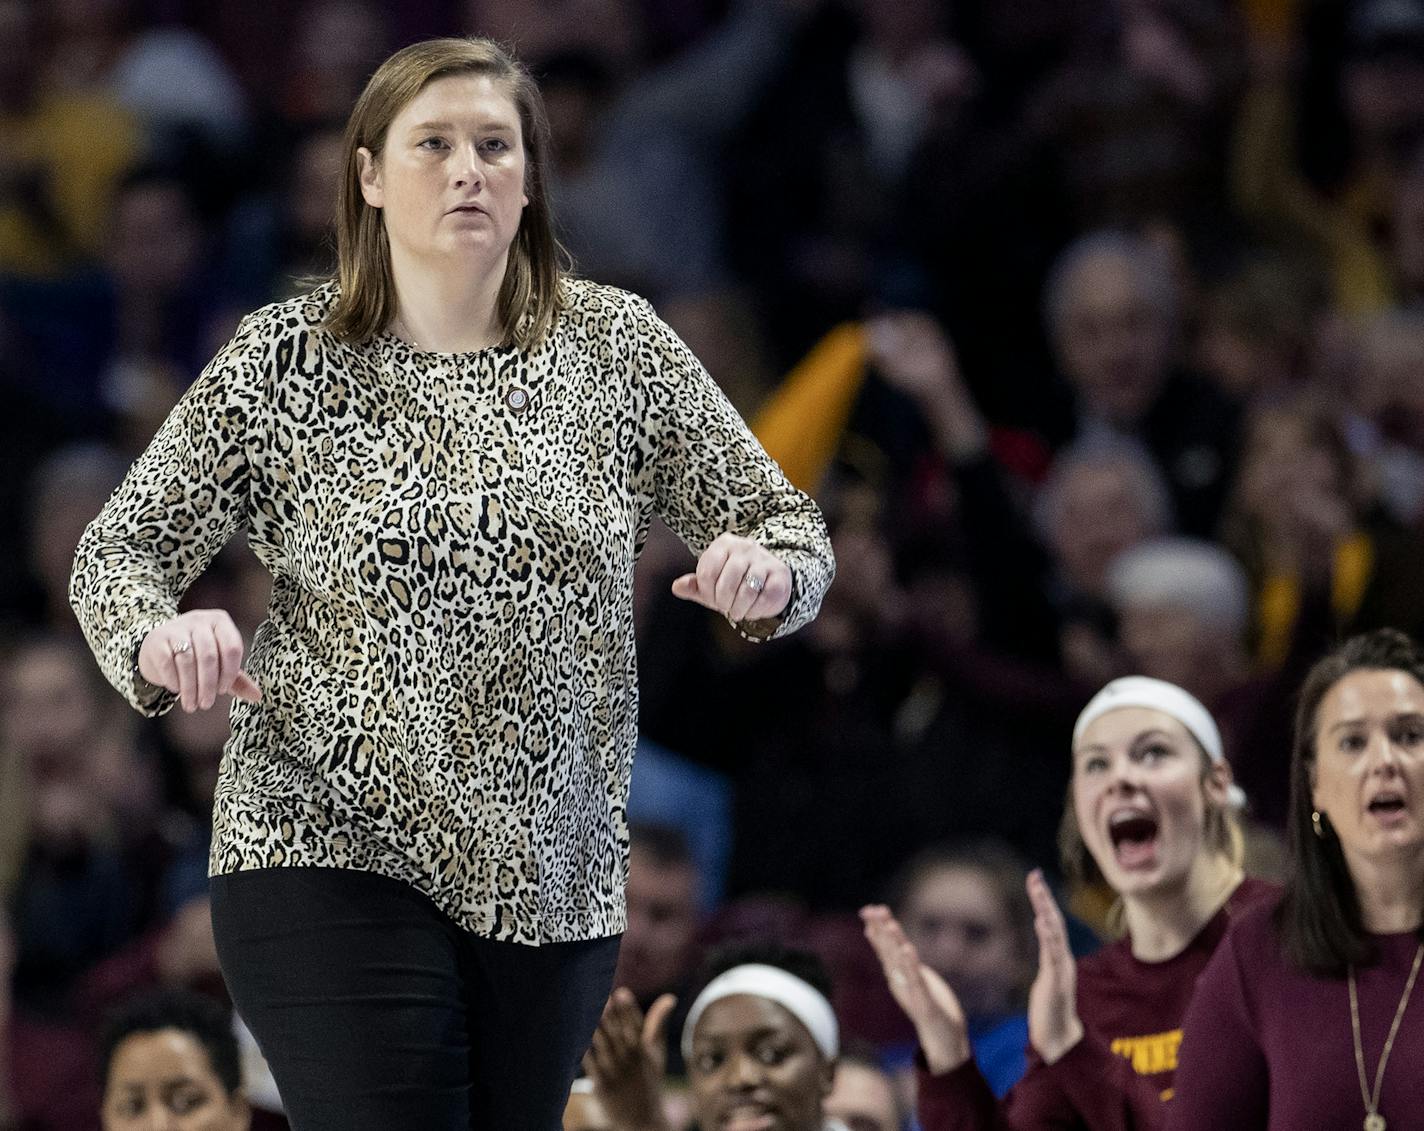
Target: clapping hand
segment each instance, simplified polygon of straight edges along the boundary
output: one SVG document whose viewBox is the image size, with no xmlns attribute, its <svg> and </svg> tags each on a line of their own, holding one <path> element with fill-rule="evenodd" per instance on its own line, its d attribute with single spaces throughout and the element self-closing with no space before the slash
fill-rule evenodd
<svg viewBox="0 0 1424 1131">
<path fill-rule="evenodd" d="M 187 612 L 162 623 L 152 630 L 143 641 L 138 658 L 139 674 L 148 682 L 178 695 L 184 711 L 206 710 L 214 705 L 219 695 L 232 695 L 251 703 L 257 702 L 262 695 L 259 686 L 242 667 L 244 646 L 241 635 L 226 611 L 214 609 Z"/>
<path fill-rule="evenodd" d="M 666 1064 L 665 1025 L 677 999 L 665 993 L 652 1004 L 645 1018 L 630 990 L 620 987 L 610 996 L 583 1062 L 584 1073 L 593 1081 L 595 1094 L 618 1131 L 669 1131 L 662 1109 L 662 1081 Z"/>
<path fill-rule="evenodd" d="M 870 905 L 860 911 L 866 936 L 879 959 L 892 995 L 914 1025 L 928 1068 L 932 1074 L 940 1075 L 958 1068 L 970 1059 L 971 1051 L 965 1014 L 954 992 L 939 974 L 921 962 L 917 952 L 888 908 L 881 905 Z"/>
<path fill-rule="evenodd" d="M 1027 878 L 1027 891 L 1035 913 L 1034 925 L 1039 947 L 1039 971 L 1030 989 L 1028 1011 L 1030 1043 L 1046 1064 L 1053 1064 L 1082 1040 L 1084 1030 L 1076 1009 L 1076 965 L 1068 945 L 1065 921 L 1040 871 L 1036 869 Z"/>
<path fill-rule="evenodd" d="M 694 572 L 682 575 L 672 582 L 673 594 L 724 614 L 733 624 L 779 616 L 785 609 L 791 597 L 791 573 L 785 563 L 751 539 L 727 533 L 717 537 L 700 556 Z"/>
</svg>

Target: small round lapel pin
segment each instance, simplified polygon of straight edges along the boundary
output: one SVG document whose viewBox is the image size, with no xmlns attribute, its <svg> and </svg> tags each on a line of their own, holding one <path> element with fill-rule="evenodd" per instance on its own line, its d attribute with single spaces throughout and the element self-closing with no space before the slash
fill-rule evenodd
<svg viewBox="0 0 1424 1131">
<path fill-rule="evenodd" d="M 528 408 L 530 401 L 529 393 L 521 388 L 512 388 L 506 393 L 505 400 L 507 407 L 515 413 L 522 413 Z"/>
</svg>

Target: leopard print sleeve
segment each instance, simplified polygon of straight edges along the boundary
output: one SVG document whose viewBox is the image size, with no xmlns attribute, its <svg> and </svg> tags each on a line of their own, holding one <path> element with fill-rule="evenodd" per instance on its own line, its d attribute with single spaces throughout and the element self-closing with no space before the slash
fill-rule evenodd
<svg viewBox="0 0 1424 1131">
<path fill-rule="evenodd" d="M 180 597 L 247 518 L 252 467 L 252 434 L 261 408 L 257 373 L 273 327 L 260 311 L 244 319 L 233 338 L 186 391 L 110 499 L 86 529 L 76 551 L 69 592 L 71 605 L 106 678 L 138 710 L 149 717 L 167 712 L 177 697 L 136 678 L 134 663 L 139 646 L 153 627 L 177 614 Z"/>
<path fill-rule="evenodd" d="M 792 599 L 780 617 L 741 623 L 738 630 L 750 640 L 772 639 L 793 632 L 813 619 L 834 576 L 835 565 L 824 520 L 814 500 L 792 485 L 763 448 L 693 353 L 642 298 L 632 298 L 629 308 L 630 329 L 636 343 L 636 382 L 641 397 L 646 446 L 651 455 L 656 510 L 696 556 L 720 534 L 728 532 L 753 539 L 787 563 L 792 575 Z"/>
</svg>

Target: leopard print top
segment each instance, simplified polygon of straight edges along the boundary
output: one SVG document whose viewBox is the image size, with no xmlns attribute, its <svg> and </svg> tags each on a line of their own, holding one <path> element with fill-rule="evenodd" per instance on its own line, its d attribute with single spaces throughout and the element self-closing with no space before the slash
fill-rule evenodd
<svg viewBox="0 0 1424 1131">
<path fill-rule="evenodd" d="M 320 328 L 334 293 L 332 284 L 252 313 L 183 397 L 78 545 L 70 599 L 106 677 L 144 714 L 170 710 L 175 697 L 134 678 L 136 648 L 239 527 L 274 578 L 272 601 L 245 663 L 264 691 L 258 705 L 236 701 L 216 794 L 210 872 L 315 864 L 369 870 L 411 882 L 467 930 L 527 944 L 596 938 L 623 930 L 627 837 L 625 805 L 636 733 L 637 694 L 632 611 L 632 569 L 655 512 L 697 553 L 724 530 L 751 536 L 790 565 L 794 598 L 782 619 L 742 626 L 751 637 L 786 634 L 813 618 L 835 567 L 817 506 L 789 484 L 685 345 L 642 299 L 614 288 L 567 280 L 568 307 L 536 350 L 499 347 L 465 354 L 421 353 L 388 333 L 354 346 Z"/>
</svg>

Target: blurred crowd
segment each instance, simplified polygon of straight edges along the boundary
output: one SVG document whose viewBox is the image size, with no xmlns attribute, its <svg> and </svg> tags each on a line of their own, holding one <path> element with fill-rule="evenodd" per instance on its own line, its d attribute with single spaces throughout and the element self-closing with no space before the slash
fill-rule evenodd
<svg viewBox="0 0 1424 1131">
<path fill-rule="evenodd" d="M 541 79 L 553 128 L 552 200 L 577 273 L 644 293 L 694 350 L 789 473 L 828 513 L 840 570 L 818 621 L 797 636 L 758 648 L 667 590 L 688 554 L 656 529 L 639 570 L 642 738 L 630 803 L 635 839 L 621 980 L 643 1006 L 689 985 L 705 947 L 732 941 L 809 947 L 833 970 L 842 1031 L 865 1050 L 845 1072 L 903 1074 L 910 1031 L 891 1000 L 852 909 L 888 897 L 929 963 L 952 979 L 985 1034 L 1018 1017 L 990 1081 L 1005 1088 L 1022 1068 L 1022 1009 L 1031 958 L 1021 886 L 1003 880 L 1056 862 L 1073 717 L 1105 680 L 1135 672 L 1178 683 L 1211 708 L 1250 804 L 1248 869 L 1278 874 L 1292 695 L 1309 664 L 1344 634 L 1385 624 L 1424 634 L 1424 590 L 1412 580 L 1424 533 L 1424 0 L 258 0 L 0 0 L 0 517 L 13 549 L 0 559 L 0 1127 L 86 1128 L 99 1123 L 102 1018 L 139 991 L 179 987 L 223 997 L 206 905 L 207 815 L 227 724 L 221 711 L 140 721 L 100 679 L 65 597 L 75 542 L 182 391 L 247 310 L 297 291 L 327 270 L 341 127 L 370 70 L 394 48 L 429 35 L 483 33 L 510 43 Z M 237 543 L 193 587 L 184 606 L 227 608 L 247 639 L 264 615 L 268 577 Z M 1101 898 L 1069 891 L 1081 950 L 1103 926 Z M 254 1126 L 283 1126 L 250 1049 Z M 889 1131 L 910 1109 L 886 1083 L 881 1121 L 848 1124 Z"/>
</svg>

